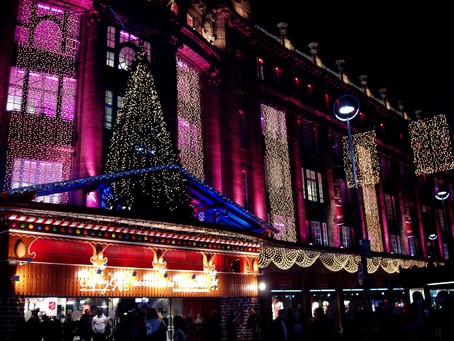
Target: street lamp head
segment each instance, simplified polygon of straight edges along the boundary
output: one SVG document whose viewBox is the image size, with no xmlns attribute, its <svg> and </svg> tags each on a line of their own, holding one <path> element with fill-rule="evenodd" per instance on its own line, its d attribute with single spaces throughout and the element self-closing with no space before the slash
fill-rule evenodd
<svg viewBox="0 0 454 341">
<path fill-rule="evenodd" d="M 358 114 L 360 106 L 358 100 L 355 96 L 349 95 L 344 95 L 335 100 L 333 111 L 336 118 L 342 121 L 348 121 L 354 118 Z"/>
<path fill-rule="evenodd" d="M 428 238 L 428 239 L 432 241 L 437 239 L 437 235 L 434 233 L 433 233 L 429 235 Z"/>
<path fill-rule="evenodd" d="M 449 197 L 449 192 L 445 190 L 440 190 L 435 194 L 435 198 L 438 200 L 439 200 L 443 201 Z"/>
</svg>

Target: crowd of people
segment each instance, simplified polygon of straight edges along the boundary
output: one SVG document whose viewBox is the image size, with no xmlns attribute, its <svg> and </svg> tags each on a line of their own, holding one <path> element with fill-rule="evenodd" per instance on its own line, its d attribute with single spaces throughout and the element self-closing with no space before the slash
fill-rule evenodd
<svg viewBox="0 0 454 341">
<path fill-rule="evenodd" d="M 273 321 L 270 332 L 263 335 L 262 340 L 267 341 L 407 341 L 441 341 L 454 340 L 454 301 L 446 290 L 440 290 L 437 296 L 433 307 L 420 291 L 413 291 L 410 304 L 403 297 L 399 302 L 385 301 L 377 305 L 371 315 L 367 315 L 364 307 L 358 306 L 354 300 L 350 302 L 342 318 L 342 326 L 335 325 L 323 307 L 316 308 L 311 316 L 305 317 L 292 311 L 292 309 L 279 309 L 278 315 Z"/>
<path fill-rule="evenodd" d="M 342 320 L 342 329 L 334 324 L 323 307 L 316 308 L 311 316 L 305 317 L 301 311 L 294 312 L 291 308 L 285 309 L 281 308 L 270 326 L 262 326 L 260 318 L 253 308 L 249 308 L 245 318 L 248 341 L 337 341 L 341 340 L 350 341 L 398 341 L 454 341 L 454 301 L 446 290 L 438 291 L 434 307 L 419 291 L 413 291 L 410 304 L 403 298 L 398 302 L 384 301 L 375 308 L 371 316 L 366 316 L 363 307 L 357 306 L 355 301 L 350 301 Z M 102 309 L 98 309 L 93 317 L 89 310 L 85 310 L 80 319 L 75 320 L 70 312 L 62 320 L 50 319 L 45 315 L 39 316 L 39 310 L 34 310 L 27 322 L 22 316 L 17 329 L 16 340 L 45 341 L 67 341 L 71 340 L 92 341 L 105 340 L 128 341 L 167 341 L 168 321 L 154 308 L 144 304 L 139 311 L 130 311 L 122 315 L 114 329 L 114 320 L 104 315 Z M 206 322 L 199 317 L 194 321 L 179 315 L 173 317 L 173 341 L 213 341 L 222 340 L 222 322 L 219 311 L 214 310 Z M 243 317 L 232 309 L 224 322 L 227 341 L 238 341 L 238 326 Z M 367 330 L 369 317 L 372 328 Z"/>
</svg>

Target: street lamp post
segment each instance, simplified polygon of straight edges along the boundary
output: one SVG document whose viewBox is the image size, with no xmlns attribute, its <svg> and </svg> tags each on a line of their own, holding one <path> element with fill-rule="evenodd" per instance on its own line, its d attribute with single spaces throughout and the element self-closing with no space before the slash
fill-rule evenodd
<svg viewBox="0 0 454 341">
<path fill-rule="evenodd" d="M 449 196 L 449 192 L 444 189 L 441 188 L 436 192 L 435 197 L 436 199 L 442 201 L 442 206 L 443 222 L 445 230 L 446 236 L 446 243 L 448 251 L 448 257 L 450 260 L 453 255 L 450 254 L 450 247 L 449 249 L 451 239 L 446 216 L 445 201 Z M 446 256 L 445 254 L 445 258 L 447 258 Z"/>
<path fill-rule="evenodd" d="M 364 228 L 365 238 L 363 238 L 363 234 L 361 208 L 359 196 L 357 177 L 355 164 L 355 160 L 350 123 L 350 121 L 359 113 L 359 102 L 357 98 L 351 95 L 343 95 L 335 101 L 333 110 L 335 116 L 338 120 L 346 122 L 347 126 L 349 149 L 351 161 L 351 166 L 355 196 L 356 206 L 356 219 L 357 223 L 356 230 L 356 235 L 359 242 L 361 257 L 361 261 L 358 267 L 358 269 L 360 276 L 360 284 L 363 284 L 365 311 L 368 317 L 368 331 L 371 331 L 372 316 L 372 312 L 370 290 L 367 266 L 367 258 L 370 253 L 370 243 L 367 237 L 367 230 Z"/>
</svg>

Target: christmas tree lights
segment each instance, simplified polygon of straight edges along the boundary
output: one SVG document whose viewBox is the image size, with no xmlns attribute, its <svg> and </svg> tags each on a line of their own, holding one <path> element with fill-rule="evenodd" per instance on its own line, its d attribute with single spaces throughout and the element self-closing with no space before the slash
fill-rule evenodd
<svg viewBox="0 0 454 341">
<path fill-rule="evenodd" d="M 129 76 L 122 108 L 116 120 L 113 130 L 113 136 L 109 148 L 106 166 L 106 173 L 112 173 L 130 170 L 174 164 L 178 162 L 167 127 L 152 74 L 147 64 L 147 57 L 142 45 L 135 57 L 132 70 Z M 186 188 L 181 173 L 174 169 L 165 169 L 155 172 L 143 173 L 134 177 L 129 177 L 116 180 L 112 183 L 113 197 L 107 197 L 108 204 L 116 208 L 127 209 L 148 217 L 170 219 L 188 219 L 192 218 L 192 212 L 186 192 Z"/>
<path fill-rule="evenodd" d="M 263 104 L 261 105 L 265 146 L 265 167 L 267 183 L 269 194 L 271 221 L 272 225 L 281 231 L 275 237 L 276 239 L 293 242 L 296 242 L 296 230 L 294 218 L 294 212 L 290 166 L 287 137 L 287 130 L 286 126 L 285 113 Z"/>
</svg>

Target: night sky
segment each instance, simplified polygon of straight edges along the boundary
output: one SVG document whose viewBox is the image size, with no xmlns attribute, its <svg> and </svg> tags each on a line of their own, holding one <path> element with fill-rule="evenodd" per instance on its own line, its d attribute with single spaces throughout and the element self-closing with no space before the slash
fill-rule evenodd
<svg viewBox="0 0 454 341">
<path fill-rule="evenodd" d="M 284 0 L 273 2 L 261 0 L 251 0 L 252 20 L 271 33 L 278 35 L 277 23 L 286 21 L 289 25 L 287 35 L 297 49 L 310 55 L 308 44 L 315 41 L 319 44 L 318 55 L 327 68 L 337 71 L 335 61 L 341 59 L 345 60 L 344 71 L 353 83 L 360 85 L 359 76 L 363 74 L 368 75 L 368 85 L 375 97 L 380 97 L 379 89 L 386 88 L 390 104 L 397 110 L 399 100 L 403 100 L 405 111 L 414 118 L 414 110 L 422 110 L 423 118 L 443 113 L 454 116 L 454 21 L 446 7 L 424 4 L 419 7 L 414 3 L 398 6 L 403 8 L 397 9 L 397 3 L 388 1 L 376 2 L 366 2 L 362 5 L 350 4 L 346 1 L 333 4 L 315 1 L 307 2 Z"/>
</svg>

